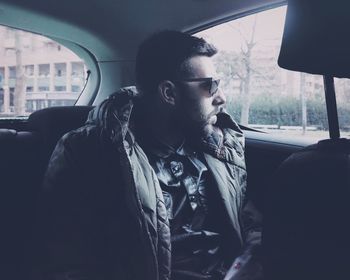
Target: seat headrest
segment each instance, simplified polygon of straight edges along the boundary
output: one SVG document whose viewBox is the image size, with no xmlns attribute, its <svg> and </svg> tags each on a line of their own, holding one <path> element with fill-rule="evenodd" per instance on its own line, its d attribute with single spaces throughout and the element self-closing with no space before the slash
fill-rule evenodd
<svg viewBox="0 0 350 280">
<path fill-rule="evenodd" d="M 286 69 L 314 74 L 327 75 L 338 77 L 350 77 L 350 19 L 349 14 L 350 2 L 347 0 L 335 0 L 331 1 L 317 0 L 289 0 L 287 13 L 281 49 L 278 62 L 279 66 Z"/>
<path fill-rule="evenodd" d="M 28 128 L 33 131 L 38 131 L 42 136 L 51 138 L 54 137 L 59 137 L 69 131 L 77 128 L 84 125 L 87 118 L 89 111 L 94 107 L 90 106 L 66 106 L 62 107 L 53 107 L 44 109 L 37 111 L 30 115 L 28 122 Z"/>
<path fill-rule="evenodd" d="M 322 140 L 318 142 L 317 147 L 318 149 L 326 151 L 330 151 L 334 152 L 339 151 L 346 152 L 350 153 L 350 139 L 344 138 L 340 138 L 336 139 L 328 139 Z"/>
</svg>

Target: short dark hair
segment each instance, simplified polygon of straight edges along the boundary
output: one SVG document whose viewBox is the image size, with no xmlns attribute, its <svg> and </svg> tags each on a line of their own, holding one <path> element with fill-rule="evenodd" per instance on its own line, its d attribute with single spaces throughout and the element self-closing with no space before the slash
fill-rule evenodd
<svg viewBox="0 0 350 280">
<path fill-rule="evenodd" d="M 136 84 L 139 91 L 144 94 L 151 94 L 156 91 L 159 84 L 162 80 L 169 80 L 174 79 L 180 75 L 183 62 L 188 59 L 197 55 L 211 57 L 217 53 L 217 49 L 203 39 L 182 32 L 166 30 L 154 34 L 144 41 L 139 47 L 136 59 Z"/>
</svg>

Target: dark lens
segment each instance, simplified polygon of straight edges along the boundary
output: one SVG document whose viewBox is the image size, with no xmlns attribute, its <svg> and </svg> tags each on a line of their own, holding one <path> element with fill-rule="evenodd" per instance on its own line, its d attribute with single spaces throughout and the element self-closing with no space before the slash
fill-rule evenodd
<svg viewBox="0 0 350 280">
<path fill-rule="evenodd" d="M 218 80 L 212 80 L 211 83 L 210 94 L 213 95 L 218 91 L 219 83 L 220 83 L 220 79 L 216 79 Z"/>
</svg>

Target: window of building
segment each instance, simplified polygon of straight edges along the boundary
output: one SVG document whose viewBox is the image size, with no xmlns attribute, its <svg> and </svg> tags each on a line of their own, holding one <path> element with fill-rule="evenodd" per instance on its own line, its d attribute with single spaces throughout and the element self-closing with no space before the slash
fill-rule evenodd
<svg viewBox="0 0 350 280">
<path fill-rule="evenodd" d="M 38 89 L 39 92 L 44 92 L 49 91 L 49 87 L 47 86 L 39 86 Z"/>
<path fill-rule="evenodd" d="M 33 86 L 27 86 L 26 88 L 26 92 L 33 92 L 33 88 L 34 90 Z"/>
<path fill-rule="evenodd" d="M 61 91 L 66 91 L 66 86 L 55 86 L 55 89 L 53 90 L 58 91 L 60 92 Z"/>
<path fill-rule="evenodd" d="M 84 77 L 84 72 L 85 66 L 84 61 L 67 48 L 48 38 L 36 34 L 14 29 L 8 27 L 0 26 L 0 38 L 4 38 L 0 43 L 0 49 L 9 51 L 0 52 L 0 88 L 3 88 L 0 97 L 0 117 L 7 117 L 25 116 L 37 110 L 51 106 L 62 106 L 68 104 L 73 105 L 76 101 L 77 95 L 58 95 L 57 92 L 65 92 L 67 89 L 67 84 L 71 82 L 72 92 L 77 85 L 81 89 L 83 85 L 80 80 L 72 81 L 73 76 Z M 16 65 L 23 69 L 24 76 L 17 80 Z M 16 104 L 26 104 L 25 108 L 15 108 Z M 21 57 L 16 56 L 16 49 L 21 50 Z M 20 98 L 25 98 L 24 102 L 18 102 L 16 94 Z M 24 94 L 18 92 L 18 88 L 23 89 Z M 19 37 L 19 42 L 14 40 L 15 36 Z M 4 83 L 8 87 L 3 87 Z"/>
<path fill-rule="evenodd" d="M 2 85 L 5 77 L 5 68 L 4 67 L 0 67 L 0 85 Z"/>
<path fill-rule="evenodd" d="M 13 107 L 14 105 L 14 96 L 15 88 L 9 88 L 10 98 L 10 100 L 9 105 Z"/>
<path fill-rule="evenodd" d="M 71 75 L 71 90 L 73 93 L 77 92 L 81 92 L 81 90 L 84 86 L 85 80 L 85 73 L 84 64 L 80 62 L 72 62 L 71 66 L 72 70 Z"/>
<path fill-rule="evenodd" d="M 12 79 L 16 79 L 16 67 L 14 66 L 10 66 L 9 69 L 9 78 Z"/>
<path fill-rule="evenodd" d="M 80 62 L 72 62 L 72 71 L 71 75 L 74 77 L 80 77 L 84 78 L 85 71 L 84 70 L 84 64 Z"/>
<path fill-rule="evenodd" d="M 31 112 L 35 111 L 33 105 L 33 101 L 31 100 L 27 100 L 26 103 L 26 111 Z"/>
<path fill-rule="evenodd" d="M 50 64 L 39 64 L 38 69 L 39 67 L 39 77 L 46 77 L 50 75 Z"/>
<path fill-rule="evenodd" d="M 32 76 L 34 75 L 34 65 L 26 65 L 25 68 L 25 73 L 26 75 L 31 77 Z"/>
<path fill-rule="evenodd" d="M 282 37 L 286 7 L 281 7 L 261 12 L 228 22 L 195 34 L 211 42 L 220 50 L 214 57 L 218 75 L 221 80 L 220 87 L 226 94 L 228 111 L 238 123 L 270 133 L 274 133 L 291 137 L 305 137 L 315 140 L 328 138 L 328 124 L 324 93 L 323 77 L 315 75 L 289 71 L 280 68 L 277 63 Z"/>
<path fill-rule="evenodd" d="M 56 63 L 55 66 L 55 76 L 58 77 L 66 76 L 66 63 Z"/>
</svg>

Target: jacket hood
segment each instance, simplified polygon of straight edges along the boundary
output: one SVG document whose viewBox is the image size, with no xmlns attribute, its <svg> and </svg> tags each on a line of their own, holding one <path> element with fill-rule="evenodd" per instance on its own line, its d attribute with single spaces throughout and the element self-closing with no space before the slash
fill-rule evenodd
<svg viewBox="0 0 350 280">
<path fill-rule="evenodd" d="M 139 94 L 134 86 L 124 87 L 118 91 L 112 94 L 105 100 L 100 104 L 93 109 L 89 114 L 86 123 L 88 125 L 94 125 L 100 127 L 106 136 L 114 143 L 119 143 L 123 141 L 126 137 L 129 130 L 130 120 L 131 113 L 134 105 L 134 99 L 139 97 Z"/>
</svg>

